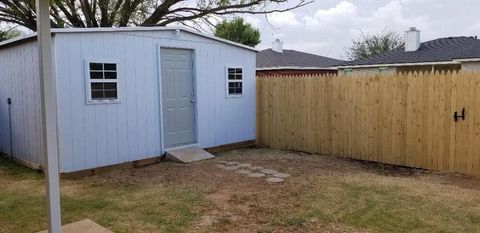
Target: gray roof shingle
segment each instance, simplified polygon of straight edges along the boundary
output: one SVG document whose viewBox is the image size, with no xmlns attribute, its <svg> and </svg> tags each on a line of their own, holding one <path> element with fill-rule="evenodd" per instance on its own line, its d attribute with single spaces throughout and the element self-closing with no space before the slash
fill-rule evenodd
<svg viewBox="0 0 480 233">
<path fill-rule="evenodd" d="M 317 68 L 329 68 L 345 61 L 341 60 L 325 57 L 293 50 L 283 50 L 283 53 L 276 52 L 271 49 L 261 50 L 257 55 L 257 60 L 256 62 L 257 68 L 266 69 L 271 68 L 284 67 Z"/>
<path fill-rule="evenodd" d="M 463 37 L 452 37 L 436 39 L 422 43 L 417 51 L 407 52 L 402 48 L 397 49 L 377 55 L 374 55 L 364 59 L 349 61 L 339 64 L 339 66 L 349 66 L 372 65 L 388 64 L 409 63 L 440 62 L 450 61 L 457 59 L 480 58 L 480 40 L 473 37 L 461 36 Z"/>
</svg>

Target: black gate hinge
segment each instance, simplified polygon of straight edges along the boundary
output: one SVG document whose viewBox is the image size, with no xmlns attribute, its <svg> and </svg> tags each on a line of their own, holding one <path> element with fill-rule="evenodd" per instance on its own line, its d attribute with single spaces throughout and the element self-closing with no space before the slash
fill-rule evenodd
<svg viewBox="0 0 480 233">
<path fill-rule="evenodd" d="M 453 118 L 454 116 L 454 121 L 457 122 L 459 117 L 460 118 L 463 120 L 461 121 L 465 120 L 466 114 L 465 108 L 463 108 L 460 116 L 457 111 L 456 113 L 455 111 Z"/>
</svg>

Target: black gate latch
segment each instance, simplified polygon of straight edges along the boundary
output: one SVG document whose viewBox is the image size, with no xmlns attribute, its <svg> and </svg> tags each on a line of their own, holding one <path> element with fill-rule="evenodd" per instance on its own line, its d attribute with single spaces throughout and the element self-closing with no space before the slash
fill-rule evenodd
<svg viewBox="0 0 480 233">
<path fill-rule="evenodd" d="M 463 108 L 460 116 L 457 111 L 456 113 L 455 111 L 453 118 L 454 116 L 454 121 L 457 122 L 459 117 L 460 118 L 463 120 L 465 120 L 466 113 L 465 108 Z"/>
</svg>

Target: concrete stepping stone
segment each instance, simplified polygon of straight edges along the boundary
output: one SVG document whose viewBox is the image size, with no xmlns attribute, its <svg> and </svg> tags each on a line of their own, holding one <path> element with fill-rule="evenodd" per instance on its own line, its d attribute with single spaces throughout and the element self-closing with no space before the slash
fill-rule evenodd
<svg viewBox="0 0 480 233">
<path fill-rule="evenodd" d="M 228 162 L 224 165 L 232 166 L 240 164 L 239 162 L 231 161 L 229 162 Z"/>
<path fill-rule="evenodd" d="M 251 174 L 249 173 L 253 173 L 249 170 L 241 169 L 240 170 L 236 170 L 235 173 L 246 175 Z"/>
<path fill-rule="evenodd" d="M 278 173 L 278 171 L 270 169 L 264 169 L 259 172 L 266 174 L 271 175 Z"/>
<path fill-rule="evenodd" d="M 240 169 L 240 167 L 238 166 L 226 166 L 222 169 L 228 170 L 226 171 L 231 171 Z"/>
<path fill-rule="evenodd" d="M 268 181 L 266 182 L 273 183 L 280 183 L 284 181 L 284 180 L 285 179 L 276 177 L 273 177 L 265 179 Z"/>
<path fill-rule="evenodd" d="M 216 162 L 219 164 L 225 164 L 229 162 L 224 160 L 220 160 Z"/>
<path fill-rule="evenodd" d="M 290 177 L 290 174 L 284 173 L 277 173 L 272 175 L 275 177 L 280 178 L 285 178 Z"/>
<path fill-rule="evenodd" d="M 223 164 L 216 164 L 216 167 L 224 169 L 226 166 Z"/>
<path fill-rule="evenodd" d="M 259 178 L 267 176 L 263 173 L 254 172 L 256 173 L 251 173 L 247 175 L 248 177 Z"/>
<path fill-rule="evenodd" d="M 239 164 L 238 166 L 244 168 L 248 168 L 252 167 L 252 165 L 247 163 L 241 163 L 243 164 Z"/>
<path fill-rule="evenodd" d="M 61 227 L 61 231 L 64 233 L 113 233 L 113 232 L 103 227 L 89 219 L 84 220 L 73 223 L 67 224 Z M 47 230 L 43 231 L 37 233 L 46 233 L 49 231 Z"/>
</svg>

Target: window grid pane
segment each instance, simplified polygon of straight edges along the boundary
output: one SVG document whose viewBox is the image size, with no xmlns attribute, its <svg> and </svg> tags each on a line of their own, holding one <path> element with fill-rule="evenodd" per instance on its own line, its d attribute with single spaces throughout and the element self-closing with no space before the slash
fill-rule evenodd
<svg viewBox="0 0 480 233">
<path fill-rule="evenodd" d="M 110 64 L 106 63 L 105 65 L 104 63 L 104 70 L 112 71 L 116 71 L 117 69 L 116 64 Z"/>
<path fill-rule="evenodd" d="M 100 71 L 103 70 L 103 64 L 101 63 L 90 63 L 89 68 L 90 66 L 90 70 L 96 70 Z"/>
<path fill-rule="evenodd" d="M 117 79 L 117 73 L 115 72 L 109 71 L 105 71 L 104 75 L 105 79 Z"/>
</svg>

